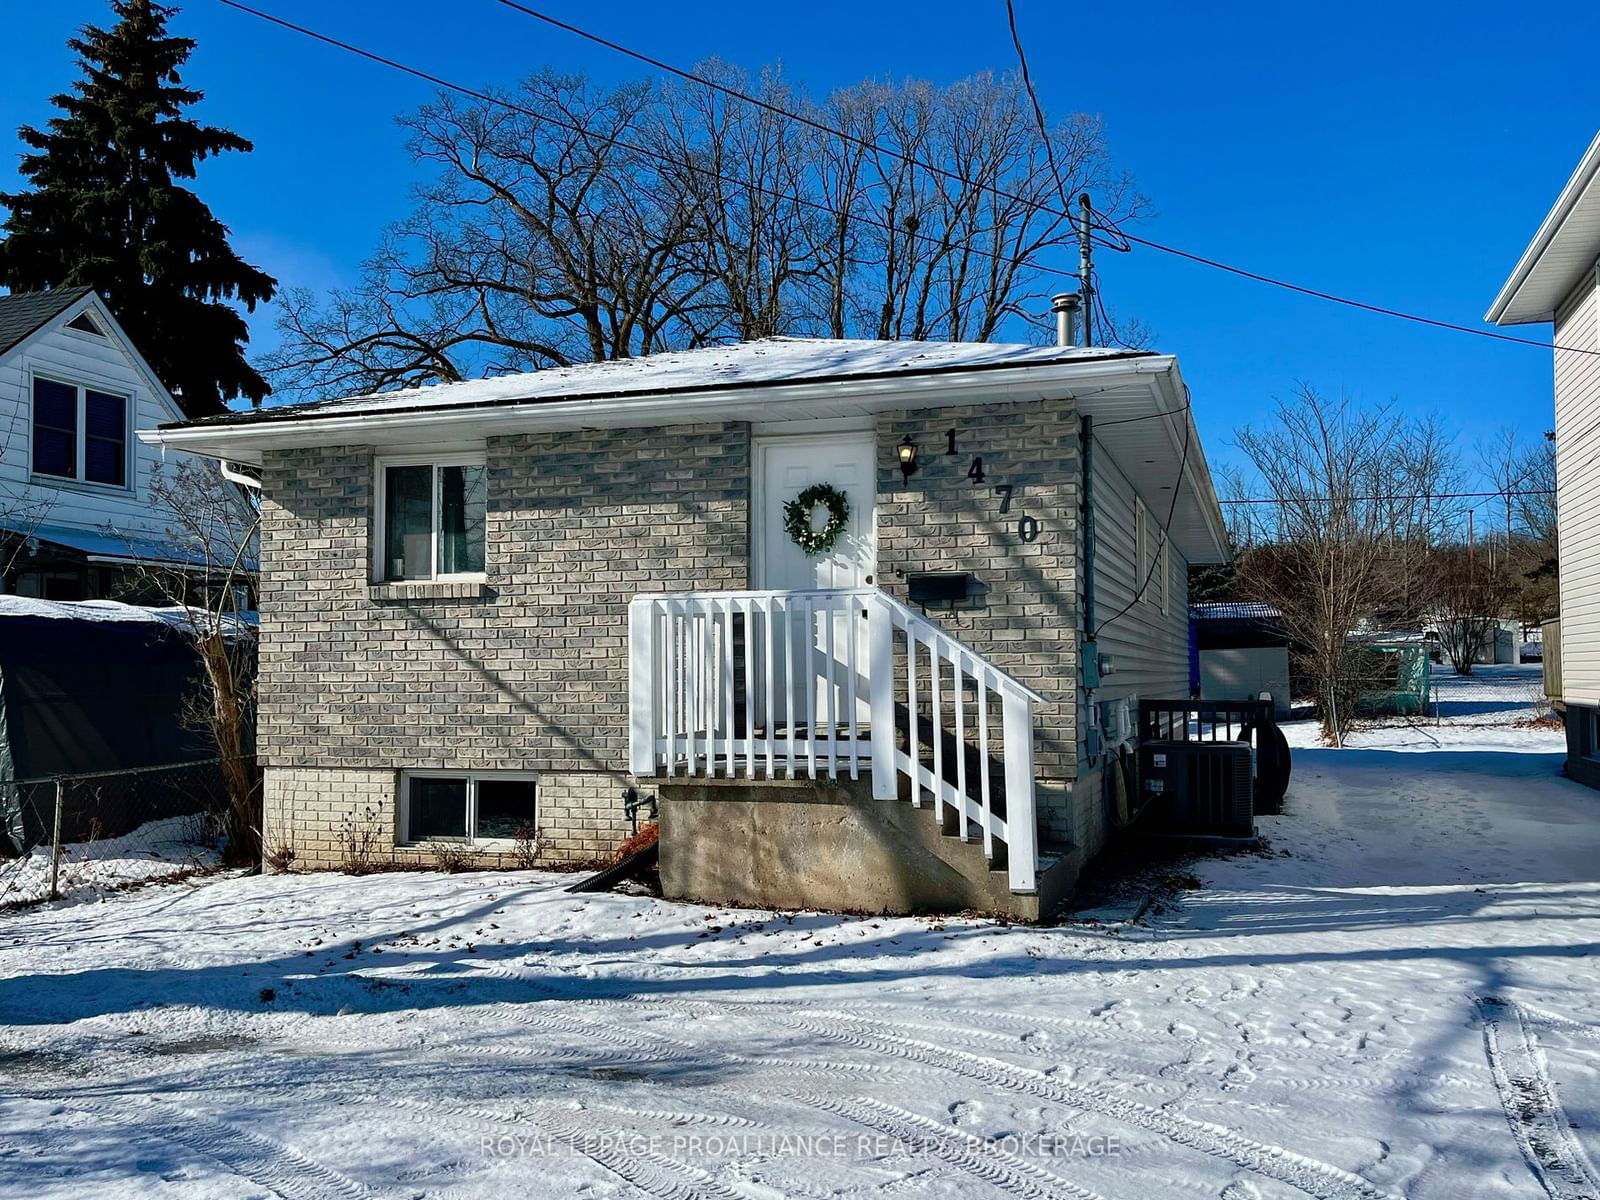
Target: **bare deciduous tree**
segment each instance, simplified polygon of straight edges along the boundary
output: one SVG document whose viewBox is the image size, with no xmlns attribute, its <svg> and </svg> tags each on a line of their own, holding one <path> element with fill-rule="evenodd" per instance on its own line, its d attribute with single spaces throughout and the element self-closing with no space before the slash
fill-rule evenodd
<svg viewBox="0 0 1600 1200">
<path fill-rule="evenodd" d="M 402 119 L 414 158 L 429 172 L 412 215 L 387 232 L 358 284 L 325 299 L 291 289 L 283 300 L 282 347 L 264 361 L 280 393 L 346 394 L 781 334 L 985 341 L 1044 320 L 1045 297 L 1060 286 L 1044 269 L 1075 241 L 1061 190 L 1094 189 L 1100 210 L 1117 220 L 1141 215 L 1146 204 L 1111 163 L 1099 121 L 1075 115 L 1050 129 L 1058 183 L 1017 78 L 984 74 L 942 88 L 923 82 L 861 84 L 815 104 L 773 70 L 754 80 L 714 60 L 698 68 L 702 75 L 767 101 L 761 108 L 697 82 L 633 83 L 605 91 L 580 76 L 537 73 L 496 104 L 444 96 Z M 845 138 L 789 118 L 791 112 L 849 132 Z"/>
<path fill-rule="evenodd" d="M 1359 635 L 1379 619 L 1417 606 L 1415 543 L 1425 549 L 1441 518 L 1433 498 L 1455 469 L 1454 455 L 1435 422 L 1402 419 L 1391 404 L 1363 411 L 1345 397 L 1331 401 L 1303 384 L 1293 400 L 1281 402 L 1270 425 L 1240 429 L 1236 442 L 1252 468 L 1254 487 L 1272 503 L 1234 506 L 1234 537 L 1240 549 L 1239 585 L 1247 595 L 1277 607 L 1297 652 L 1296 671 L 1317 698 L 1325 737 L 1340 745 L 1364 684 Z M 1243 478 L 1236 476 L 1232 487 L 1243 488 Z"/>
<path fill-rule="evenodd" d="M 1515 589 L 1507 604 L 1524 626 L 1530 627 L 1556 614 L 1559 553 L 1557 536 L 1555 482 L 1555 445 L 1553 435 L 1546 434 L 1529 441 L 1516 431 L 1508 428 L 1478 449 L 1486 473 L 1503 495 L 1490 503 L 1503 526 L 1498 530 L 1485 530 L 1484 542 L 1492 563 L 1504 567 Z"/>
<path fill-rule="evenodd" d="M 203 675 L 201 687 L 190 700 L 186 714 L 192 726 L 208 733 L 216 745 L 229 803 L 226 824 L 228 861 L 246 865 L 261 861 L 261 783 L 254 757 L 255 682 L 255 636 L 244 614 L 250 607 L 259 536 L 259 509 L 254 495 L 224 480 L 209 463 L 185 460 L 156 469 L 150 485 L 150 500 L 168 521 L 167 540 L 188 564 L 141 559 L 136 566 L 137 589 L 160 596 L 179 609 L 199 657 Z"/>
<path fill-rule="evenodd" d="M 1515 593 L 1515 583 L 1503 560 L 1496 564 L 1484 550 L 1463 546 L 1447 546 L 1433 554 L 1433 610 L 1444 654 L 1458 675 L 1469 675 L 1486 645 L 1492 648 L 1502 615 Z"/>
</svg>

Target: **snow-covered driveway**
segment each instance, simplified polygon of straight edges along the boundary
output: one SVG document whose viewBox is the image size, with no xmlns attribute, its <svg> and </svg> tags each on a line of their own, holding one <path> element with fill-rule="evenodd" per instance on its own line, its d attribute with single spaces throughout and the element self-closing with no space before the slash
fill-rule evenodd
<svg viewBox="0 0 1600 1200">
<path fill-rule="evenodd" d="M 1499 753 L 1472 748 L 1492 731 L 1450 725 L 1367 736 L 1375 748 L 1299 751 L 1287 814 L 1265 820 L 1273 854 L 1205 860 L 1183 910 L 1135 928 L 1004 928 L 982 922 L 777 915 L 561 892 L 567 877 L 519 874 L 259 877 L 174 886 L 0 919 L 0 1194 L 9 1197 L 1016 1196 L 1117 1197 L 1576 1197 L 1600 1195 L 1592 1160 L 1600 1151 L 1600 795 L 1558 779 L 1559 735 L 1502 728 Z"/>
</svg>

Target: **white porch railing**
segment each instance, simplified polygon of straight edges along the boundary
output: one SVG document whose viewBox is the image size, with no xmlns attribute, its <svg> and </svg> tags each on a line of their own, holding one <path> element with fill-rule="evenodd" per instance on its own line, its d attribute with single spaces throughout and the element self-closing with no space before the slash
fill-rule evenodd
<svg viewBox="0 0 1600 1200">
<path fill-rule="evenodd" d="M 1028 892 L 1036 888 L 1037 843 L 1033 764 L 1033 706 L 1047 701 L 925 618 L 878 589 L 640 594 L 630 604 L 630 769 L 637 776 L 857 779 L 869 769 L 875 798 L 895 799 L 901 775 L 911 780 L 912 803 L 933 802 L 935 818 L 964 839 L 980 839 L 992 863 L 1002 842 L 1013 891 Z M 1001 755 L 1003 786 L 995 788 L 990 751 Z"/>
</svg>

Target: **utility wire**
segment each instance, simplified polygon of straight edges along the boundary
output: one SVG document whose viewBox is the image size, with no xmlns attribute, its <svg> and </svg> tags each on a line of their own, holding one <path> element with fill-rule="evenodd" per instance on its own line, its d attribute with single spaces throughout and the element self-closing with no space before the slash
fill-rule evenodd
<svg viewBox="0 0 1600 1200">
<path fill-rule="evenodd" d="M 1009 29 L 1019 64 L 1021 80 L 1027 93 L 1042 145 L 1064 209 L 1070 213 L 1071 202 L 1068 189 L 1056 159 L 1053 143 L 1045 116 L 1032 83 L 1027 60 L 1017 26 L 1014 0 L 1005 0 Z"/>
<path fill-rule="evenodd" d="M 667 62 L 513 0 L 495 0 L 499 4 L 612 51 L 865 148 L 1015 202 L 1032 203 L 1025 198 L 992 184 L 977 183 L 938 165 L 840 129 Z M 1090 210 L 1101 222 L 1092 228 L 1121 240 L 1121 245 L 1099 238 L 1097 243 L 1119 251 L 1133 244 L 1267 285 L 1379 315 L 1507 343 L 1600 356 L 1600 349 L 1566 346 L 1458 324 L 1358 300 L 1253 271 L 1148 238 L 1127 233 L 1106 213 Z M 1044 130 L 1042 109 L 1028 72 L 1021 40 L 1016 30 L 1012 0 L 1006 3 L 1023 82 L 1037 119 Z M 1070 221 L 1075 219 L 1069 208 L 1049 211 Z M 1047 133 L 1043 134 L 1048 154 L 1053 158 Z"/>
<path fill-rule="evenodd" d="M 1177 502 L 1185 476 L 1193 430 L 1192 422 L 1184 421 L 1185 432 L 1182 451 L 1165 521 L 1162 525 L 1160 542 L 1152 549 L 1151 562 L 1143 580 L 1128 603 L 1111 616 L 1100 622 L 1089 639 L 1097 642 L 1102 631 L 1131 610 L 1145 594 L 1159 565 L 1165 561 L 1163 550 L 1170 537 L 1170 529 L 1175 516 Z"/>
<path fill-rule="evenodd" d="M 222 5 L 326 45 L 437 86 L 583 136 L 604 145 L 612 146 L 661 161 L 695 174 L 837 217 L 843 215 L 841 211 L 821 202 L 708 169 L 687 158 L 679 159 L 659 149 L 654 149 L 531 109 L 499 96 L 451 80 L 248 5 L 237 0 L 218 0 Z M 894 226 L 860 212 L 852 218 L 895 235 L 949 249 L 945 239 Z M 1015 261 L 1012 256 L 970 245 L 964 248 L 975 255 L 1007 263 Z"/>
<path fill-rule="evenodd" d="M 1397 502 L 1403 501 L 1496 498 L 1554 495 L 1554 489 L 1501 490 L 1489 491 L 1433 493 L 1425 492 L 1381 495 L 1339 496 L 1239 497 L 1218 500 L 1220 504 L 1247 505 L 1280 505 L 1284 506 L 1311 503 Z"/>
<path fill-rule="evenodd" d="M 922 169 L 964 187 L 972 187 L 1008 200 L 1044 210 L 1073 222 L 1062 177 L 1056 167 L 1053 148 L 1047 135 L 1045 141 L 1047 155 L 1066 209 L 1057 211 L 1039 205 L 1031 199 L 992 184 L 986 184 L 918 156 L 841 129 L 803 113 L 792 110 L 692 70 L 680 67 L 514 0 L 494 0 L 503 6 L 618 54 L 834 137 L 856 146 Z M 1127 250 L 1126 243 L 1119 245 L 1104 239 L 1096 239 L 1103 245 L 1115 250 Z M 1034 99 L 1036 113 L 1043 129 L 1043 116 Z"/>
<path fill-rule="evenodd" d="M 1571 346 L 1471 327 L 1358 300 L 1256 272 L 1123 231 L 1113 225 L 1118 234 L 1129 242 L 1244 278 L 1299 294 L 1379 315 L 1386 316 L 1431 327 L 1498 341 L 1555 351 L 1600 356 L 1600 349 Z M 1105 214 L 1096 211 L 1095 215 L 1105 219 Z"/>
<path fill-rule="evenodd" d="M 725 182 L 837 216 L 839 211 L 820 203 L 713 172 L 684 161 L 550 117 L 312 29 L 233 0 L 217 0 L 221 4 L 325 44 L 439 86 L 632 151 L 661 159 Z M 1262 274 L 1125 232 L 1106 213 L 1090 210 L 1105 223 L 1093 228 L 1131 243 L 1255 281 L 1333 303 L 1423 325 L 1508 343 L 1600 357 L 1600 349 L 1568 346 L 1461 325 L 1361 301 Z M 1026 200 L 999 187 L 964 180 L 956 173 L 786 109 L 672 65 L 511 0 L 495 0 L 505 6 L 617 52 L 851 142 L 1008 199 Z M 862 215 L 864 223 L 919 240 L 937 242 L 932 236 L 908 232 Z M 972 246 L 971 251 L 987 258 L 1010 261 L 1004 256 Z M 1073 221 L 1071 212 L 1040 207 L 1053 214 Z M 1124 248 L 1100 239 L 1100 244 L 1116 249 Z"/>
<path fill-rule="evenodd" d="M 839 211 L 821 203 L 727 176 L 670 156 L 537 111 L 402 62 L 234 0 L 218 0 L 223 5 L 302 36 L 454 92 L 525 115 L 534 119 L 740 187 L 839 216 Z M 1457 325 L 1344 298 L 1258 274 L 1123 232 L 1113 224 L 1103 227 L 1126 240 L 1263 282 L 1323 299 L 1414 322 L 1503 341 L 1561 351 L 1600 355 L 1600 350 L 1568 347 Z M 509 0 L 498 2 L 619 52 L 846 139 L 947 175 L 952 173 L 804 117 L 674 67 Z M 1438 494 L 1433 499 L 1481 498 L 1550 495 L 1552 490 L 1502 491 Z M 1191 410 L 1192 400 L 1178 409 L 1101 423 L 1101 428 L 1174 415 Z M 864 223 L 922 240 L 937 242 L 933 237 L 902 230 L 861 215 Z M 1221 504 L 1281 504 L 1287 501 L 1265 497 L 1223 499 Z M 1351 497 L 1342 499 L 1372 501 L 1430 498 L 1423 493 L 1412 496 Z M 1191 427 L 1186 421 L 1183 466 L 1187 463 Z M 973 253 L 998 260 L 1005 257 L 973 246 Z M 1168 536 L 1177 493 L 1176 487 L 1163 537 Z M 1332 498 L 1299 498 L 1308 502 L 1333 502 Z M 984 189 L 1009 197 L 1005 191 L 988 186 Z M 1058 214 L 1073 219 L 1069 211 Z"/>
</svg>

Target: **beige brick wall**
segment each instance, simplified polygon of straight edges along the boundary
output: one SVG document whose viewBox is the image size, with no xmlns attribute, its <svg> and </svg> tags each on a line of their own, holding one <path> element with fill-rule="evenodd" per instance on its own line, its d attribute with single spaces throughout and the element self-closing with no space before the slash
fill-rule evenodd
<svg viewBox="0 0 1600 1200">
<path fill-rule="evenodd" d="M 581 860 L 611 850 L 631 828 L 622 811 L 627 762 L 627 603 L 638 591 L 741 588 L 748 584 L 749 427 L 722 424 L 497 438 L 488 444 L 489 500 L 485 585 L 374 585 L 369 577 L 374 458 L 363 446 L 270 451 L 264 463 L 259 748 L 267 779 L 269 821 L 307 848 L 300 861 L 335 866 L 332 840 L 345 819 L 378 802 L 392 848 L 397 777 L 402 768 L 535 771 L 540 819 L 552 855 Z"/>
<path fill-rule="evenodd" d="M 540 818 L 551 854 L 578 860 L 609 849 L 630 829 L 622 813 L 627 743 L 626 603 L 640 591 L 738 589 L 749 585 L 751 466 L 749 426 L 719 424 L 490 439 L 486 585 L 428 589 L 374 586 L 369 577 L 373 468 L 370 450 L 346 446 L 269 452 L 264 463 L 260 751 L 266 769 L 269 837 L 292 839 L 305 865 L 338 866 L 340 829 L 372 808 L 395 855 L 417 854 L 393 847 L 400 769 L 529 770 L 538 774 Z M 989 589 L 978 608 L 936 617 L 959 637 L 1054 701 L 1038 714 L 1035 751 L 1046 839 L 1077 841 L 1090 818 L 1069 798 L 1076 769 L 1078 420 L 1071 400 L 890 413 L 877 422 L 879 583 L 904 598 L 907 575 L 923 571 L 969 571 Z M 891 447 L 908 433 L 921 446 L 921 471 L 903 482 Z M 980 487 L 967 478 L 973 458 L 982 455 L 987 479 Z M 1017 529 L 1023 516 L 1038 522 L 1038 537 L 1024 542 Z M 1000 484 L 1012 485 L 1010 512 L 1001 514 Z M 944 455 L 949 428 L 956 428 L 957 455 Z"/>
<path fill-rule="evenodd" d="M 1077 775 L 1079 440 L 1077 412 L 1071 399 L 895 412 L 878 418 L 878 445 L 889 448 L 908 435 L 919 446 L 919 470 L 905 481 L 893 456 L 881 452 L 878 491 L 879 584 L 904 600 L 909 575 L 928 572 L 969 572 L 987 589 L 981 599 L 963 610 L 929 612 L 938 622 L 997 665 L 1053 701 L 1035 713 L 1035 764 L 1043 837 L 1075 843 L 1084 823 L 1070 798 L 1069 784 Z M 1037 521 L 1037 538 L 1026 542 L 1018 529 L 1024 516 Z M 984 483 L 976 484 L 968 475 L 976 458 L 983 458 Z M 1001 484 L 1011 486 L 1009 511 L 1002 513 Z M 948 455 L 947 431 L 955 429 L 956 455 Z"/>
<path fill-rule="evenodd" d="M 437 865 L 435 853 L 425 845 L 406 845 L 398 843 L 400 771 L 392 769 L 346 769 L 271 767 L 264 772 L 265 846 L 269 854 L 281 845 L 294 848 L 296 869 L 350 869 L 358 857 L 369 867 L 397 865 L 427 868 Z M 617 800 L 628 779 L 624 775 L 593 772 L 540 773 L 537 789 L 541 860 L 553 864 L 589 861 L 607 856 L 633 831 Z M 518 865 L 509 850 L 482 850 L 471 853 L 474 866 L 510 869 Z"/>
</svg>

